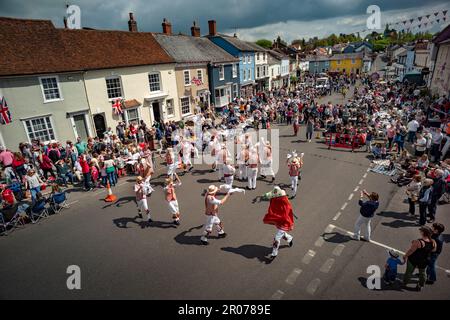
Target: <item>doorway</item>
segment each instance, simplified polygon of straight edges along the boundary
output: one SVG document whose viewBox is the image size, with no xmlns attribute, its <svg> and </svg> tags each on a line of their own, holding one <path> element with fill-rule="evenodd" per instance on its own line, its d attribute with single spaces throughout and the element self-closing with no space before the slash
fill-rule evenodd
<svg viewBox="0 0 450 320">
<path fill-rule="evenodd" d="M 83 141 L 86 141 L 88 137 L 88 131 L 85 114 L 81 114 L 77 115 L 73 115 L 74 127 L 77 136 L 82 138 Z"/>
<path fill-rule="evenodd" d="M 95 114 L 93 118 L 97 137 L 101 138 L 101 140 L 104 136 L 104 132 L 106 131 L 106 123 L 105 119 L 104 114 Z"/>
<path fill-rule="evenodd" d="M 153 119 L 155 123 L 158 122 L 160 122 L 161 118 L 160 103 L 158 102 L 154 102 L 152 103 L 153 115 Z"/>
</svg>

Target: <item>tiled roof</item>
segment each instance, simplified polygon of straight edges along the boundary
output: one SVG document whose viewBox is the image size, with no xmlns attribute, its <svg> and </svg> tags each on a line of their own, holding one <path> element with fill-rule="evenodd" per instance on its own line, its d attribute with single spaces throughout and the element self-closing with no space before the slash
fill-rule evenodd
<svg viewBox="0 0 450 320">
<path fill-rule="evenodd" d="M 35 74 L 65 72 L 155 64 L 174 63 L 173 59 L 162 49 L 151 33 L 114 31 L 56 29 L 50 21 L 44 20 L 15 19 L 11 18 L 0 18 L 0 76 L 5 76 Z"/>
<path fill-rule="evenodd" d="M 288 59 L 289 57 L 283 53 L 273 50 L 268 50 L 267 52 L 273 57 L 276 59 L 280 60 L 284 59 Z"/>
<path fill-rule="evenodd" d="M 358 52 L 358 53 L 339 54 L 336 54 L 330 57 L 330 60 L 336 60 L 353 59 L 361 59 L 363 58 L 363 54 L 362 52 Z"/>
<path fill-rule="evenodd" d="M 433 38 L 433 43 L 441 43 L 450 39 L 450 25 L 449 25 L 446 27 Z"/>
<path fill-rule="evenodd" d="M 255 51 L 259 51 L 261 50 L 256 50 L 252 43 L 245 41 L 242 40 L 236 37 L 220 34 L 222 35 L 218 35 L 223 38 L 230 43 L 239 50 L 242 51 L 249 51 L 253 52 Z"/>
<path fill-rule="evenodd" d="M 239 60 L 231 55 L 208 39 L 206 38 L 196 37 L 181 35 L 176 35 L 154 34 L 154 36 L 157 41 L 168 54 L 178 63 L 209 63 L 238 62 Z"/>
</svg>

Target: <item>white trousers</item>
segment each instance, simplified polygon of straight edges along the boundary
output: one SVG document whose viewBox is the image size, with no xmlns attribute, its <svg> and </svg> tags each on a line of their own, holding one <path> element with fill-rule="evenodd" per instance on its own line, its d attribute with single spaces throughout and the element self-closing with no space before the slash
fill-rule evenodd
<svg viewBox="0 0 450 320">
<path fill-rule="evenodd" d="M 248 177 L 247 172 L 247 166 L 244 164 L 239 164 L 238 172 L 239 178 L 240 180 L 245 179 L 249 178 Z"/>
<path fill-rule="evenodd" d="M 230 176 L 228 177 L 224 177 L 225 183 L 226 184 L 230 186 L 230 188 L 232 187 L 234 180 L 234 176 Z"/>
<path fill-rule="evenodd" d="M 216 167 L 218 171 L 218 175 L 219 179 L 222 179 L 224 177 L 223 168 L 223 163 L 217 163 L 217 166 Z"/>
<path fill-rule="evenodd" d="M 258 168 L 248 168 L 248 187 L 251 189 L 256 188 L 256 184 L 258 171 Z"/>
<path fill-rule="evenodd" d="M 291 188 L 293 192 L 293 195 L 296 195 L 297 191 L 298 180 L 298 176 L 292 176 L 290 177 L 291 181 Z"/>
<path fill-rule="evenodd" d="M 368 218 L 364 217 L 361 215 L 359 215 L 359 216 L 355 223 L 355 228 L 354 230 L 355 236 L 358 240 L 360 239 L 360 235 L 361 227 L 363 227 L 364 225 L 365 231 L 365 239 L 368 241 L 370 241 L 371 237 L 371 227 L 370 223 L 372 218 Z"/>
<path fill-rule="evenodd" d="M 274 238 L 273 247 L 272 256 L 277 256 L 281 241 L 283 239 L 287 241 L 289 244 L 293 239 L 293 237 L 283 230 L 277 229 L 277 231 Z"/>
<path fill-rule="evenodd" d="M 201 238 L 202 241 L 207 241 L 207 237 L 212 231 L 213 226 L 216 226 L 216 228 L 218 232 L 218 234 L 223 234 L 224 232 L 221 222 L 221 221 L 218 216 L 207 216 L 205 225 L 204 226 L 204 230 L 203 234 Z"/>
</svg>

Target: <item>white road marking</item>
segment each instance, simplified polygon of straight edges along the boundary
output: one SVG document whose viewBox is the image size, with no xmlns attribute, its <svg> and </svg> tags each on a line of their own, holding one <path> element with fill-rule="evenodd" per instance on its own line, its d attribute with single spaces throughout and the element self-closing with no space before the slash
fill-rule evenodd
<svg viewBox="0 0 450 320">
<path fill-rule="evenodd" d="M 340 210 L 335 216 L 334 218 L 333 216 L 333 221 L 337 221 L 341 214 Z"/>
<path fill-rule="evenodd" d="M 328 273 L 331 269 L 335 261 L 336 260 L 332 258 L 328 258 L 330 259 L 327 259 L 320 269 L 320 271 L 324 273 Z"/>
<path fill-rule="evenodd" d="M 301 274 L 302 270 L 297 268 L 296 269 L 295 268 L 287 278 L 285 282 L 291 285 L 293 285 L 296 281 L 298 276 Z"/>
<path fill-rule="evenodd" d="M 354 190 L 354 192 L 357 192 L 359 190 L 359 186 L 357 186 Z"/>
<path fill-rule="evenodd" d="M 371 241 L 369 243 L 382 247 L 389 250 L 393 250 L 397 252 L 401 255 L 403 255 L 406 253 L 400 250 L 381 243 L 373 240 L 369 240 Z M 333 225 L 330 225 L 328 226 L 333 228 L 331 229 L 336 229 L 350 236 L 354 236 L 354 233 L 350 231 L 344 229 Z M 450 270 L 439 266 L 436 266 L 436 268 L 441 270 L 447 273 L 448 274 L 450 274 Z"/>
<path fill-rule="evenodd" d="M 346 201 L 343 206 L 341 208 L 342 211 L 345 210 L 346 206 L 347 208 L 348 203 Z"/>
<path fill-rule="evenodd" d="M 278 290 L 272 295 L 271 300 L 280 300 L 284 294 L 284 292 L 280 290 Z"/>
<path fill-rule="evenodd" d="M 315 244 L 316 247 L 321 247 L 324 243 L 325 241 L 321 235 L 316 241 Z"/>
<path fill-rule="evenodd" d="M 345 249 L 345 245 L 341 244 L 340 244 L 336 246 L 332 253 L 332 254 L 336 256 L 340 256 L 341 255 L 343 250 Z"/>
<path fill-rule="evenodd" d="M 367 178 L 367 174 L 368 175 L 366 172 L 363 176 L 363 178 Z"/>
<path fill-rule="evenodd" d="M 354 195 L 355 194 L 351 193 L 348 198 L 348 201 L 352 200 L 352 199 Z"/>
<path fill-rule="evenodd" d="M 309 264 L 316 254 L 316 252 L 312 250 L 308 250 L 308 251 L 303 258 L 302 261 L 305 264 Z"/>
<path fill-rule="evenodd" d="M 330 224 L 330 225 L 327 226 L 324 232 L 325 233 L 329 233 L 333 232 L 333 231 L 335 227 L 335 226 Z"/>
<path fill-rule="evenodd" d="M 365 179 L 361 179 L 359 182 L 359 185 L 363 185 L 362 184 L 364 180 Z"/>
<path fill-rule="evenodd" d="M 317 279 L 312 280 L 308 285 L 306 289 L 306 290 L 309 294 L 314 295 L 317 289 L 320 284 L 320 279 L 316 278 Z"/>
<path fill-rule="evenodd" d="M 68 202 L 67 205 L 69 205 L 69 206 L 78 202 L 80 201 L 78 200 L 73 200 L 75 201 Z"/>
</svg>

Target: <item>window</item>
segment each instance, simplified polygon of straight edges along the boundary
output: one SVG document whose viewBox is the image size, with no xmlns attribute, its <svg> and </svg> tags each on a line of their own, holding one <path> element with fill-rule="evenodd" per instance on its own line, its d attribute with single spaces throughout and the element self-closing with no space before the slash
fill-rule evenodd
<svg viewBox="0 0 450 320">
<path fill-rule="evenodd" d="M 107 78 L 106 80 L 108 99 L 122 98 L 122 93 L 121 82 L 119 77 L 114 77 L 110 78 Z"/>
<path fill-rule="evenodd" d="M 244 69 L 243 72 L 243 81 L 246 81 L 247 80 L 246 76 L 247 77 L 246 73 L 246 69 Z"/>
<path fill-rule="evenodd" d="M 188 97 L 184 97 L 180 99 L 181 103 L 181 109 L 182 115 L 188 114 L 191 113 L 190 106 L 190 98 Z"/>
<path fill-rule="evenodd" d="M 56 77 L 49 77 L 47 78 L 40 78 L 42 90 L 44 98 L 44 101 L 47 102 L 61 100 L 60 90 L 59 89 L 58 78 Z"/>
<path fill-rule="evenodd" d="M 197 70 L 197 76 L 198 80 L 200 80 L 203 84 L 203 74 L 202 70 Z"/>
<path fill-rule="evenodd" d="M 318 67 L 319 65 L 319 63 L 317 62 L 315 62 L 315 67 Z"/>
<path fill-rule="evenodd" d="M 224 66 L 222 64 L 219 68 L 219 80 L 224 80 L 225 78 L 224 70 Z"/>
<path fill-rule="evenodd" d="M 174 111 L 174 103 L 173 99 L 168 99 L 170 100 L 166 100 L 166 111 L 168 116 L 174 116 L 175 112 Z"/>
<path fill-rule="evenodd" d="M 185 70 L 184 73 L 184 84 L 185 86 L 189 86 L 191 84 L 190 81 L 190 72 L 189 70 Z"/>
<path fill-rule="evenodd" d="M 341 61 L 339 60 L 337 60 L 337 64 L 340 65 L 341 63 Z"/>
<path fill-rule="evenodd" d="M 355 64 L 355 59 L 352 59 L 352 64 Z"/>
<path fill-rule="evenodd" d="M 274 77 L 274 69 L 272 69 L 271 72 L 271 76 Z"/>
<path fill-rule="evenodd" d="M 237 66 L 238 68 L 237 64 L 233 64 L 232 67 L 232 74 L 233 78 L 236 78 L 237 76 Z"/>
<path fill-rule="evenodd" d="M 260 78 L 260 67 L 257 67 L 256 71 L 257 69 L 257 78 Z"/>
<path fill-rule="evenodd" d="M 149 81 L 150 92 L 161 91 L 160 74 L 158 73 L 152 73 L 148 75 Z"/>
<path fill-rule="evenodd" d="M 251 57 L 252 59 L 251 55 L 248 55 L 248 63 L 250 64 L 252 60 Z"/>
<path fill-rule="evenodd" d="M 233 98 L 239 97 L 238 96 L 238 84 L 233 84 Z"/>
<path fill-rule="evenodd" d="M 134 109 L 126 109 L 124 113 L 122 115 L 123 120 L 128 124 L 126 125 L 133 123 L 139 123 L 140 119 L 139 114 L 139 112 L 137 108 L 132 108 Z"/>
<path fill-rule="evenodd" d="M 257 61 L 261 60 L 260 59 L 260 54 L 258 51 L 257 56 Z"/>
<path fill-rule="evenodd" d="M 266 53 L 263 53 L 263 60 L 266 60 Z"/>
<path fill-rule="evenodd" d="M 251 80 L 252 78 L 252 71 L 250 68 L 248 71 L 248 80 Z"/>
<path fill-rule="evenodd" d="M 246 55 L 242 55 L 242 63 L 245 64 L 246 64 Z"/>
<path fill-rule="evenodd" d="M 29 140 L 38 139 L 45 142 L 52 140 L 55 140 L 55 136 L 50 117 L 48 115 L 47 117 L 37 118 L 26 120 L 24 122 Z"/>
</svg>

